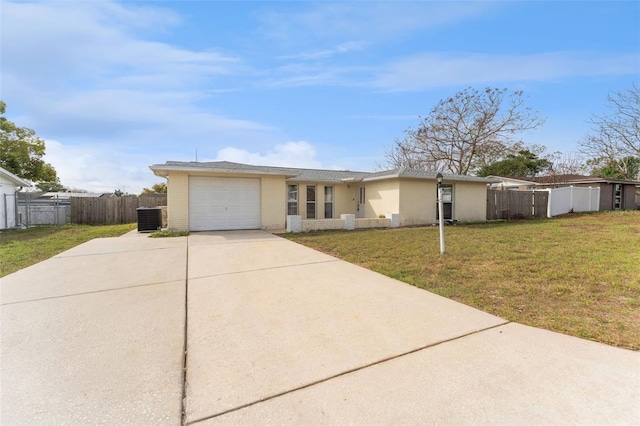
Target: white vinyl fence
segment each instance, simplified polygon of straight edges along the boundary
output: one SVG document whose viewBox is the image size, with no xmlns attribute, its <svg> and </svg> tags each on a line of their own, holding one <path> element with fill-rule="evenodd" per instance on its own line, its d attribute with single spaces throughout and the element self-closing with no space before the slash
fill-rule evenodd
<svg viewBox="0 0 640 426">
<path fill-rule="evenodd" d="M 548 189 L 549 195 L 548 201 L 547 216 L 552 217 L 572 212 L 598 211 L 600 199 L 600 188 L 584 187 L 577 187 L 572 186 L 553 189 Z"/>
</svg>

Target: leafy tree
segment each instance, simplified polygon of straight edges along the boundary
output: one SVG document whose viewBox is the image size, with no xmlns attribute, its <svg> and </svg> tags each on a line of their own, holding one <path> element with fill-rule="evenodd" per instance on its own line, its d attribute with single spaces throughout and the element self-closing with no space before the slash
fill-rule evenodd
<svg viewBox="0 0 640 426">
<path fill-rule="evenodd" d="M 487 88 L 482 91 L 469 87 L 449 98 L 440 101 L 420 123 L 417 129 L 407 129 L 403 139 L 395 141 L 394 145 L 386 153 L 387 164 L 397 168 L 405 167 L 447 172 L 464 175 L 473 173 L 483 167 L 504 158 L 506 154 L 515 154 L 524 147 L 517 138 L 520 133 L 539 127 L 544 123 L 544 118 L 526 106 L 523 91 L 507 93 L 507 89 L 495 89 Z"/>
<path fill-rule="evenodd" d="M 0 100 L 0 167 L 1 167 L 22 178 L 37 183 L 38 188 L 44 190 L 48 188 L 62 186 L 53 167 L 42 159 L 45 153 L 45 142 L 37 137 L 34 130 L 24 127 L 20 127 L 5 118 L 6 103 Z"/>
<path fill-rule="evenodd" d="M 143 188 L 143 193 L 145 194 L 158 193 L 167 193 L 167 185 L 164 181 L 160 183 L 154 184 L 151 188 L 151 189 L 147 188 Z"/>
<path fill-rule="evenodd" d="M 125 194 L 122 190 L 118 189 L 117 188 L 114 192 L 114 195 L 117 197 L 121 197 L 125 195 Z"/>
<path fill-rule="evenodd" d="M 640 179 L 640 158 L 630 156 L 622 158 L 619 160 L 611 160 L 607 158 L 600 158 L 588 160 L 586 165 L 591 167 L 591 175 L 605 178 L 627 180 Z"/>
<path fill-rule="evenodd" d="M 609 93 L 607 100 L 607 112 L 600 115 L 594 114 L 589 121 L 592 125 L 591 133 L 579 142 L 581 152 L 591 158 L 590 163 L 596 174 L 605 169 L 612 173 L 616 171 L 623 179 L 640 179 L 637 169 L 632 166 L 640 159 L 640 87 L 633 83 L 631 88 L 624 91 Z"/>
<path fill-rule="evenodd" d="M 50 182 L 40 182 L 36 184 L 36 186 L 40 191 L 45 192 L 70 192 L 72 191 L 68 191 L 56 178 L 56 181 Z"/>
<path fill-rule="evenodd" d="M 519 177 L 533 177 L 539 174 L 550 170 L 552 166 L 551 162 L 544 158 L 538 158 L 538 156 L 528 150 L 524 149 L 515 154 L 508 154 L 505 159 L 499 161 L 492 164 L 481 167 L 477 173 L 478 176 L 487 176 L 491 175 Z"/>
</svg>

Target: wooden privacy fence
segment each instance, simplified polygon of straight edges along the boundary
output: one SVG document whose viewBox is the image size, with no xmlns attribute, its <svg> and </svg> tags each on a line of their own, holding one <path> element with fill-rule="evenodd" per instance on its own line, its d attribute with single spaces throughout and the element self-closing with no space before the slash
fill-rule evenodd
<svg viewBox="0 0 640 426">
<path fill-rule="evenodd" d="M 70 217 L 71 223 L 78 224 L 108 224 L 131 223 L 137 222 L 137 207 L 153 207 L 166 205 L 166 194 L 144 194 L 138 197 L 132 196 L 101 198 L 85 197 L 72 197 Z"/>
<path fill-rule="evenodd" d="M 547 210 L 549 193 L 545 191 L 525 191 L 503 190 L 495 190 L 487 189 L 487 220 L 506 219 L 506 220 L 521 219 L 542 218 L 547 217 Z"/>
</svg>

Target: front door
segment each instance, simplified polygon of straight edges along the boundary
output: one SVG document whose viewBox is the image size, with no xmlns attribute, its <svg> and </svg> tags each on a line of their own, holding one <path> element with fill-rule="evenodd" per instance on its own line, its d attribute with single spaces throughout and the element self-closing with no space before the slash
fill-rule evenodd
<svg viewBox="0 0 640 426">
<path fill-rule="evenodd" d="M 357 198 L 357 206 L 356 217 L 359 218 L 365 218 L 365 205 L 366 201 L 365 192 L 365 187 L 361 185 L 358 189 Z"/>
<path fill-rule="evenodd" d="M 444 220 L 453 220 L 453 186 L 449 184 L 442 184 L 443 212 Z M 436 219 L 439 220 L 439 208 L 436 202 Z"/>
</svg>

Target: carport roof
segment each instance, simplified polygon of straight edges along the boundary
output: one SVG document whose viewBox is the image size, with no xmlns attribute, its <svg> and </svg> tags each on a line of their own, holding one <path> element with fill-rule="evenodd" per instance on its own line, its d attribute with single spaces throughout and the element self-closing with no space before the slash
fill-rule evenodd
<svg viewBox="0 0 640 426">
<path fill-rule="evenodd" d="M 428 172 L 421 170 L 404 168 L 377 172 L 359 172 L 344 170 L 309 169 L 250 165 L 226 161 L 208 162 L 186 162 L 168 161 L 164 164 L 157 164 L 149 167 L 158 176 L 166 177 L 172 171 L 180 171 L 187 172 L 194 171 L 233 174 L 239 173 L 244 174 L 269 175 L 284 176 L 289 180 L 299 182 L 341 182 L 368 181 L 397 178 L 436 179 L 436 173 Z M 465 181 L 489 183 L 498 182 L 494 179 L 445 174 L 444 181 Z"/>
</svg>

